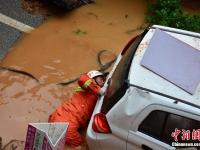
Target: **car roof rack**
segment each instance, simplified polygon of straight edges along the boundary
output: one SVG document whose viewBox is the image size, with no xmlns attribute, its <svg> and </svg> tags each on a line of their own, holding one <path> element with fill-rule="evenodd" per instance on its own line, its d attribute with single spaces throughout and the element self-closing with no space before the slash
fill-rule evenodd
<svg viewBox="0 0 200 150">
<path fill-rule="evenodd" d="M 185 100 L 180 99 L 166 94 L 159 92 L 149 89 L 136 85 L 129 83 L 128 84 L 128 85 L 136 88 L 142 90 L 153 93 L 154 94 L 156 94 L 167 98 L 175 100 L 174 103 L 177 104 L 179 102 L 192 106 L 197 108 L 200 109 L 200 106 L 193 103 L 189 102 Z"/>
</svg>

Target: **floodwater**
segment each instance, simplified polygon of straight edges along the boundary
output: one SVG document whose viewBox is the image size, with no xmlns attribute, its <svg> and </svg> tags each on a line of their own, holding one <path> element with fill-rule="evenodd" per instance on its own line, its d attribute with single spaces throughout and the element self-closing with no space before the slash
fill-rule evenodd
<svg viewBox="0 0 200 150">
<path fill-rule="evenodd" d="M 0 135 L 3 139 L 3 143 L 4 145 L 13 139 L 17 139 L 23 141 L 25 140 L 27 125 L 30 122 L 46 122 L 50 113 L 61 103 L 67 99 L 72 93 L 76 83 L 65 86 L 59 85 L 56 83 L 64 82 L 77 77 L 82 73 L 84 73 L 92 69 L 100 69 L 97 60 L 97 54 L 103 50 L 109 50 L 101 56 L 103 64 L 111 60 L 120 52 L 129 40 L 137 34 L 141 32 L 141 30 L 137 30 L 143 25 L 146 9 L 146 0 L 96 0 L 96 3 L 83 6 L 65 14 L 65 15 L 57 17 L 52 17 L 37 29 L 26 35 L 13 46 L 10 52 L 1 63 L 1 66 L 8 67 L 28 72 L 38 79 L 37 81 L 25 75 L 5 70 L 0 70 L 0 116 L 1 120 L 0 131 Z M 81 147 L 82 150 L 86 149 L 85 147 Z"/>
</svg>

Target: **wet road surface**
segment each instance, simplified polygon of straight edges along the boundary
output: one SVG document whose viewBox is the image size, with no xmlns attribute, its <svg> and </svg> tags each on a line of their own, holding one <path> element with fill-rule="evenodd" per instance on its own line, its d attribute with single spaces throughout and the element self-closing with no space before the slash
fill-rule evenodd
<svg viewBox="0 0 200 150">
<path fill-rule="evenodd" d="M 0 0 L 0 14 L 2 14 L 20 22 L 27 25 L 32 27 L 36 27 L 42 23 L 45 19 L 46 18 L 45 16 L 37 15 L 33 15 L 29 14 L 21 8 L 21 0 Z M 5 56 L 9 49 L 10 49 L 17 39 L 18 39 L 22 36 L 23 32 L 15 28 L 8 25 L 3 21 L 1 17 L 0 18 L 0 60 Z"/>
</svg>

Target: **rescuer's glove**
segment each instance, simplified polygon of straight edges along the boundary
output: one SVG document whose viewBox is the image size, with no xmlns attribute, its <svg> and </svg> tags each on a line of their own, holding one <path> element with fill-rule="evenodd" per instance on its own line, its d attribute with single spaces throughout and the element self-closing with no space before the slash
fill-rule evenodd
<svg viewBox="0 0 200 150">
<path fill-rule="evenodd" d="M 107 86 L 104 86 L 100 89 L 99 96 L 104 96 L 106 92 L 107 88 Z"/>
</svg>

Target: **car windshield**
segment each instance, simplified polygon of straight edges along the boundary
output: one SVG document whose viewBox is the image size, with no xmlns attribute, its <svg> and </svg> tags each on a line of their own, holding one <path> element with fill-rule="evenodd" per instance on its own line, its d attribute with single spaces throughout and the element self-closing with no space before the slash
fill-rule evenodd
<svg viewBox="0 0 200 150">
<path fill-rule="evenodd" d="M 131 45 L 127 50 L 123 56 L 121 60 L 117 66 L 109 82 L 109 85 L 103 101 L 103 106 L 102 104 L 101 112 L 105 114 L 116 104 L 125 93 L 128 87 L 128 85 L 126 81 L 128 78 L 129 70 L 131 65 L 132 59 L 138 46 L 142 39 L 144 35 L 143 33 L 142 35 L 138 36 L 138 37 Z"/>
</svg>

